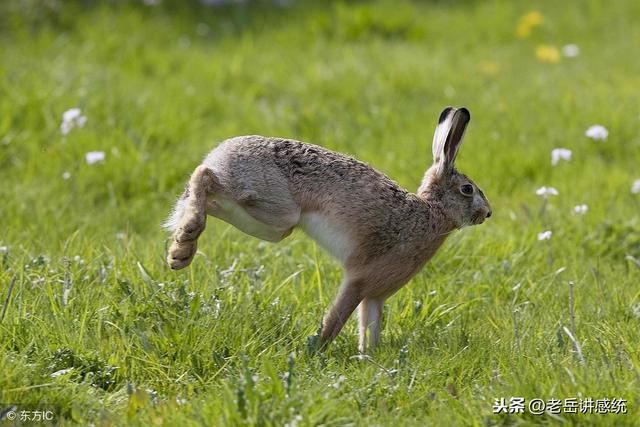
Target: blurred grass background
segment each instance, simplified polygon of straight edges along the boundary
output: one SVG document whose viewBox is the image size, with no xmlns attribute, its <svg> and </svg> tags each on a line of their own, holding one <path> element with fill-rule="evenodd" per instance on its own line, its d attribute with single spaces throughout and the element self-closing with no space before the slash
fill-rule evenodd
<svg viewBox="0 0 640 427">
<path fill-rule="evenodd" d="M 4 303 L 12 277 L 16 278 L 0 331 L 0 403 L 52 404 L 63 423 L 319 425 L 444 423 L 485 425 L 572 422 L 632 425 L 638 416 L 640 296 L 640 195 L 629 191 L 640 175 L 640 60 L 635 54 L 640 46 L 640 3 L 633 1 L 536 2 L 480 1 L 319 2 L 301 1 L 226 3 L 174 2 L 13 0 L 0 4 L 0 303 Z M 431 160 L 431 141 L 438 114 L 445 105 L 467 106 L 473 115 L 457 165 L 481 186 L 495 210 L 490 222 L 453 235 L 426 269 L 388 302 L 382 344 L 369 361 L 356 360 L 356 327 L 352 321 L 326 356 L 306 355 L 306 338 L 315 332 L 340 280 L 340 268 L 300 232 L 278 245 L 262 243 L 212 219 L 198 246 L 201 252 L 189 269 L 175 274 L 163 263 L 167 236 L 158 228 L 195 165 L 223 138 L 245 134 L 281 136 L 308 141 L 353 155 L 415 190 Z M 549 398 L 627 398 L 630 415 L 492 415 L 494 398 L 513 396 Z M 570 325 L 567 282 L 575 282 L 576 335 L 587 362 L 580 364 L 562 327 Z M 64 136 L 59 129 L 64 111 L 79 106 L 88 123 Z M 573 160 L 551 167 L 549 151 L 560 146 L 573 150 Z M 590 141 L 584 130 L 597 122 L 610 130 L 607 142 Z M 544 185 L 559 189 L 544 211 L 535 190 Z M 106 161 L 87 165 L 85 152 L 105 151 Z M 562 56 L 563 45 L 577 44 L 579 56 Z M 536 241 L 537 232 L 553 230 L 550 241 Z M 587 203 L 587 215 L 574 215 L 573 206 Z"/>
</svg>

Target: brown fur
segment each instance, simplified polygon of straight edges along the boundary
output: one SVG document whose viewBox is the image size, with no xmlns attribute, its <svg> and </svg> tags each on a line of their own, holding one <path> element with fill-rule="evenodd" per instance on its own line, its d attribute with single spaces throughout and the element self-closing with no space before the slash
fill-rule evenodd
<svg viewBox="0 0 640 427">
<path fill-rule="evenodd" d="M 481 191 L 464 175 L 456 171 L 453 164 L 469 118 L 467 110 L 446 109 L 443 113 L 434 141 L 434 164 L 426 173 L 422 184 L 416 194 L 410 193 L 383 174 L 353 158 L 321 147 L 292 140 L 257 136 L 236 137 L 225 141 L 212 151 L 192 176 L 182 202 L 184 211 L 175 215 L 177 219 L 176 230 L 167 260 L 173 269 L 186 267 L 195 256 L 197 238 L 204 229 L 207 214 L 220 218 L 257 237 L 271 241 L 278 241 L 286 237 L 298 225 L 304 223 L 310 232 L 316 231 L 344 265 L 345 277 L 334 303 L 324 319 L 321 340 L 323 346 L 333 340 L 356 307 L 360 304 L 360 349 L 366 349 L 366 330 L 371 329 L 370 346 L 375 345 L 378 340 L 383 302 L 421 269 L 453 230 L 468 225 L 480 223 L 491 213 L 489 205 Z M 472 197 L 461 194 L 461 185 L 471 184 L 475 190 Z"/>
</svg>

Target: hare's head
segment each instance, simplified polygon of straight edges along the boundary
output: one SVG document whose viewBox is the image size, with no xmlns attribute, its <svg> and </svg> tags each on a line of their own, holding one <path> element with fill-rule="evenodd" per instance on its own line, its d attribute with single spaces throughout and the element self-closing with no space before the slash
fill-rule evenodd
<svg viewBox="0 0 640 427">
<path fill-rule="evenodd" d="M 426 173 L 418 194 L 425 199 L 439 202 L 443 207 L 445 215 L 459 228 L 470 225 L 481 224 L 487 218 L 491 216 L 492 211 L 488 201 L 478 186 L 469 178 L 455 169 L 454 162 L 465 133 L 466 128 L 470 120 L 470 112 L 465 108 L 456 109 L 448 106 L 441 114 L 435 131 L 433 143 L 433 164 Z"/>
</svg>

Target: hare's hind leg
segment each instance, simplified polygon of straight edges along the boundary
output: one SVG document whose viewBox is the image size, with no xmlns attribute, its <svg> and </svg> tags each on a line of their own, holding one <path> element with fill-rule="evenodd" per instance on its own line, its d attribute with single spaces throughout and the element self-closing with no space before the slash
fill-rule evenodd
<svg viewBox="0 0 640 427">
<path fill-rule="evenodd" d="M 206 222 L 207 196 L 216 193 L 219 189 L 219 184 L 215 175 L 212 170 L 203 165 L 199 165 L 195 170 L 190 179 L 184 194 L 184 211 L 180 218 L 168 253 L 167 260 L 172 269 L 180 269 L 188 266 L 191 262 L 197 250 L 197 239 L 205 228 Z"/>
<path fill-rule="evenodd" d="M 359 307 L 359 349 L 362 354 L 368 349 L 373 349 L 379 341 L 383 307 L 384 303 L 384 299 L 380 298 L 372 298 L 366 297 L 361 303 Z M 369 331 L 368 342 L 367 344 L 367 328 Z"/>
</svg>

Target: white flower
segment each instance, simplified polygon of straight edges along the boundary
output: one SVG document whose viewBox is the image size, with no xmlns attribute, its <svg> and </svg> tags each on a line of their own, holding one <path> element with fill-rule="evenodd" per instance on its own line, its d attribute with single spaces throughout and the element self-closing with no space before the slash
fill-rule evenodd
<svg viewBox="0 0 640 427">
<path fill-rule="evenodd" d="M 299 422 L 300 422 L 303 420 L 303 416 L 299 414 L 297 415 L 295 415 L 291 421 L 284 424 L 284 427 L 297 427 Z"/>
<path fill-rule="evenodd" d="M 340 388 L 341 384 L 346 380 L 346 377 L 344 375 L 340 375 L 337 379 L 337 381 L 331 386 L 334 387 L 336 389 Z"/>
<path fill-rule="evenodd" d="M 160 0 L 143 0 L 143 3 L 147 6 L 155 6 L 160 4 Z"/>
<path fill-rule="evenodd" d="M 571 58 L 578 56 L 580 53 L 580 48 L 575 44 L 567 44 L 561 48 L 562 55 L 566 57 Z"/>
<path fill-rule="evenodd" d="M 585 135 L 590 138 L 596 141 L 606 141 L 609 133 L 608 131 L 604 126 L 595 124 L 597 125 L 593 125 L 586 130 Z"/>
<path fill-rule="evenodd" d="M 543 186 L 536 190 L 536 195 L 540 196 L 546 199 L 549 195 L 556 196 L 560 193 L 553 187 L 547 187 Z"/>
<path fill-rule="evenodd" d="M 574 208 L 574 212 L 577 214 L 584 215 L 589 210 L 588 205 L 584 204 L 580 204 L 582 205 L 576 205 Z"/>
<path fill-rule="evenodd" d="M 63 121 L 67 122 L 79 119 L 83 117 L 81 113 L 81 112 L 80 108 L 71 108 L 63 113 Z"/>
<path fill-rule="evenodd" d="M 66 374 L 74 370 L 74 368 L 72 367 L 70 368 L 59 370 L 55 372 L 50 375 L 53 378 L 58 377 Z"/>
<path fill-rule="evenodd" d="M 102 151 L 92 151 L 86 153 L 85 156 L 86 161 L 89 165 L 93 164 L 97 162 L 102 162 L 104 161 L 106 157 L 104 152 Z"/>
<path fill-rule="evenodd" d="M 61 133 L 66 136 L 74 127 L 82 128 L 86 124 L 87 120 L 86 116 L 82 115 L 80 108 L 71 108 L 63 113 L 63 118 L 62 122 L 60 126 Z"/>
<path fill-rule="evenodd" d="M 570 161 L 572 157 L 572 151 L 568 149 L 562 148 L 556 148 L 551 151 L 551 162 L 552 166 L 556 166 L 559 162 L 561 160 Z"/>
<path fill-rule="evenodd" d="M 67 171 L 65 171 L 64 173 L 63 171 L 62 177 L 65 181 L 66 180 L 70 179 L 71 175 L 71 173 Z"/>
<path fill-rule="evenodd" d="M 636 179 L 638 180 L 635 180 L 633 184 L 632 183 L 631 192 L 634 194 L 639 194 L 640 192 L 640 179 Z"/>
<path fill-rule="evenodd" d="M 551 239 L 552 235 L 552 231 L 548 230 L 546 231 L 544 231 L 537 234 L 537 240 L 540 241 L 547 240 Z"/>
</svg>

